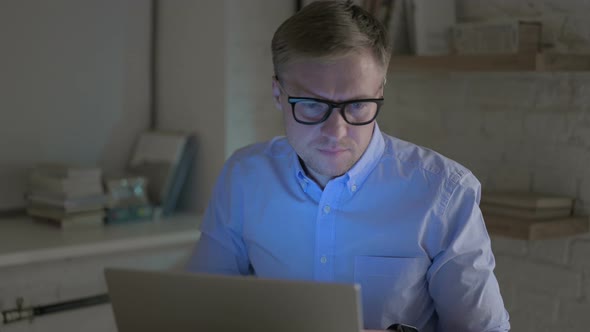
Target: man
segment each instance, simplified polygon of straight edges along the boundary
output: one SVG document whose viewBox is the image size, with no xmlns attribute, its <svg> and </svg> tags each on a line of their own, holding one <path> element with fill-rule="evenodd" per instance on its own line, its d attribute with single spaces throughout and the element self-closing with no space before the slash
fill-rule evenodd
<svg viewBox="0 0 590 332">
<path fill-rule="evenodd" d="M 383 101 L 383 92 L 390 53 L 390 43 L 381 24 L 367 12 L 349 2 L 323 1 L 312 3 L 283 23 L 275 33 L 272 43 L 273 60 L 276 75 L 271 84 L 276 107 L 283 113 L 286 136 L 239 150 L 226 163 L 218 180 L 203 222 L 201 238 L 189 266 L 192 271 L 238 275 L 254 274 L 263 277 L 313 280 L 323 282 L 354 282 L 361 284 L 365 329 L 384 329 L 395 323 L 414 325 L 421 331 L 509 331 L 508 318 L 493 271 L 495 264 L 488 236 L 479 207 L 480 185 L 474 175 L 460 165 L 434 152 L 383 134 L 375 121 Z"/>
</svg>

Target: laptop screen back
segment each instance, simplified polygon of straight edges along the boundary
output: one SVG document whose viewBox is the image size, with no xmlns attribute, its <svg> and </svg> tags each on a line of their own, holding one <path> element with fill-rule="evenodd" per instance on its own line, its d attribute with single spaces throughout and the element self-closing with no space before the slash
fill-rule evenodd
<svg viewBox="0 0 590 332">
<path fill-rule="evenodd" d="M 358 286 L 351 284 L 335 284 L 298 281 L 260 279 L 252 277 L 233 277 L 171 272 L 146 271 L 122 269 L 106 269 L 105 274 L 115 318 L 119 332 L 160 332 L 164 331 L 187 332 L 203 331 L 212 332 L 242 331 L 321 332 L 331 331 L 346 332 L 357 332 L 361 330 L 362 318 L 359 291 Z"/>
</svg>

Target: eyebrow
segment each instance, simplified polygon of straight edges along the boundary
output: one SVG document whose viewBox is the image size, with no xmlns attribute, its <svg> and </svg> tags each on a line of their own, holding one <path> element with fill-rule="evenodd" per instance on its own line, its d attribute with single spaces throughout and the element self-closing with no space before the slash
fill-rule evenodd
<svg viewBox="0 0 590 332">
<path fill-rule="evenodd" d="M 320 98 L 306 97 L 302 97 L 290 96 L 287 100 L 291 103 L 300 101 L 307 100 L 318 102 L 322 102 L 331 105 L 336 106 L 334 107 L 341 105 L 349 104 L 361 101 L 375 101 L 384 100 L 383 97 L 373 98 L 365 98 L 351 99 L 340 101 L 336 101 Z"/>
<path fill-rule="evenodd" d="M 306 98 L 319 99 L 327 101 L 331 101 L 335 103 L 340 103 L 352 100 L 369 99 L 375 99 L 384 98 L 384 94 L 381 95 L 381 97 L 358 96 L 356 96 L 354 98 L 341 101 L 337 101 L 325 98 L 321 95 L 317 95 L 309 91 L 306 90 L 302 91 L 304 95 L 308 94 L 312 96 L 297 96 L 297 98 Z M 290 95 L 285 88 L 282 81 L 276 73 L 273 77 L 278 83 L 280 88 L 289 96 Z M 384 89 L 386 81 L 386 77 L 381 84 L 378 89 Z M 374 94 L 377 95 L 377 93 Z"/>
<path fill-rule="evenodd" d="M 364 96 L 366 95 L 355 96 L 351 98 L 344 100 L 336 100 L 328 99 L 320 95 L 318 95 L 308 91 L 302 91 L 303 95 L 304 96 L 291 96 L 289 97 L 306 98 L 317 99 L 334 103 L 341 103 L 349 101 L 359 100 L 366 99 L 379 99 L 384 97 L 383 93 L 380 97 L 375 97 L 375 95 L 378 95 L 379 90 L 372 96 Z M 289 95 L 286 90 L 282 85 L 280 81 L 279 82 L 279 83 L 283 89 L 283 91 L 287 93 Z M 382 85 L 379 89 L 383 89 Z M 311 95 L 312 96 L 307 96 L 307 95 Z"/>
</svg>

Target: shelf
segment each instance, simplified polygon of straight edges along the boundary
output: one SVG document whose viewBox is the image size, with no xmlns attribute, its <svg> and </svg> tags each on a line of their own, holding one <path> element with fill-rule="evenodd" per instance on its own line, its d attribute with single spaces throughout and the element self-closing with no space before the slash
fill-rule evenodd
<svg viewBox="0 0 590 332">
<path fill-rule="evenodd" d="M 68 230 L 64 230 L 42 223 L 35 222 L 32 218 L 25 216 L 6 218 L 0 218 L 0 268 L 4 267 L 50 261 L 121 252 L 195 243 L 199 237 L 198 227 L 201 217 L 197 215 L 185 214 L 180 214 L 153 221 L 145 221 L 126 224 L 108 225 L 101 227 L 92 227 Z"/>
<path fill-rule="evenodd" d="M 590 71 L 590 54 L 571 54 L 549 53 L 540 53 L 536 54 L 511 54 L 489 55 L 455 55 L 433 56 L 392 56 L 389 67 L 389 72 L 418 71 L 474 71 L 495 72 L 518 71 Z"/>
<path fill-rule="evenodd" d="M 532 220 L 521 220 L 503 217 L 491 216 L 484 216 L 484 218 L 489 234 L 527 240 L 539 240 L 566 237 L 581 234 L 589 232 L 590 228 L 590 221 L 588 217 L 573 217 L 557 220 L 546 221 Z"/>
</svg>

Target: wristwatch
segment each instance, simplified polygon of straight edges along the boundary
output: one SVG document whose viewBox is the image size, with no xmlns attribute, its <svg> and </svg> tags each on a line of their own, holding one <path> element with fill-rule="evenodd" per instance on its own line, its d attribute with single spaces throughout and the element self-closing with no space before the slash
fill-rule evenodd
<svg viewBox="0 0 590 332">
<path fill-rule="evenodd" d="M 387 328 L 387 331 L 406 332 L 419 332 L 417 328 L 409 325 L 401 324 L 393 324 Z"/>
</svg>

